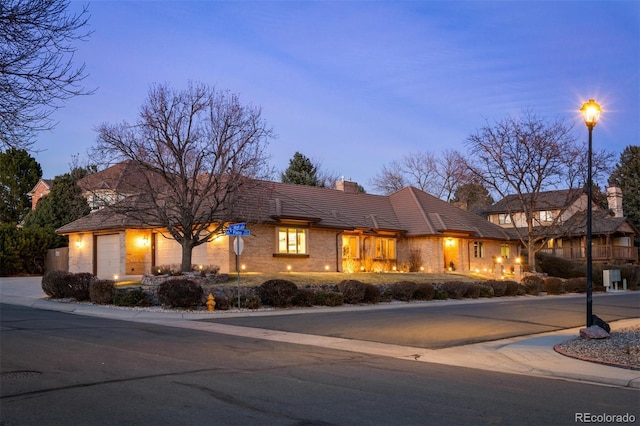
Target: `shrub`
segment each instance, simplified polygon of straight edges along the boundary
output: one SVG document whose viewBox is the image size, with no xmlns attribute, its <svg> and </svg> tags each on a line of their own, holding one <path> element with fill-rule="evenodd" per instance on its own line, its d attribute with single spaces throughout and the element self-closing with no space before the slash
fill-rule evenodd
<svg viewBox="0 0 640 426">
<path fill-rule="evenodd" d="M 70 287 L 71 293 L 71 297 L 75 298 L 78 301 L 90 301 L 90 286 L 92 282 L 96 279 L 94 275 L 90 273 L 78 273 L 76 274 L 71 274 Z"/>
<path fill-rule="evenodd" d="M 489 280 L 485 283 L 493 288 L 494 293 L 494 297 L 501 297 L 505 295 L 507 290 L 507 285 L 505 281 L 495 280 Z"/>
<path fill-rule="evenodd" d="M 410 281 L 402 281 L 390 286 L 390 288 L 394 299 L 402 301 L 409 301 L 412 299 L 417 288 L 417 283 Z"/>
<path fill-rule="evenodd" d="M 160 284 L 158 288 L 158 296 L 160 303 L 164 306 L 168 306 L 174 308 L 184 308 L 191 309 L 202 304 L 204 292 L 202 287 L 195 282 L 187 279 L 175 279 L 166 281 Z"/>
<path fill-rule="evenodd" d="M 294 306 L 309 307 L 314 305 L 315 296 L 315 292 L 313 290 L 306 288 L 300 288 L 294 298 L 292 302 Z"/>
<path fill-rule="evenodd" d="M 338 289 L 343 295 L 343 302 L 349 304 L 356 304 L 364 302 L 365 298 L 366 287 L 364 283 L 356 280 L 344 280 L 338 284 Z"/>
<path fill-rule="evenodd" d="M 393 292 L 391 288 L 386 286 L 382 286 L 382 290 L 380 293 L 380 301 L 385 302 L 391 302 L 393 299 Z"/>
<path fill-rule="evenodd" d="M 564 283 L 564 291 L 571 293 L 585 293 L 587 286 L 587 281 L 586 277 L 581 277 L 577 278 L 573 278 L 567 279 Z"/>
<path fill-rule="evenodd" d="M 433 300 L 435 293 L 435 289 L 433 285 L 429 283 L 418 283 L 415 290 L 413 294 L 413 298 L 417 300 Z"/>
<path fill-rule="evenodd" d="M 544 286 L 544 279 L 537 275 L 529 275 L 524 277 L 521 281 L 523 285 L 526 294 L 534 295 L 538 295 L 543 290 Z"/>
<path fill-rule="evenodd" d="M 448 298 L 448 293 L 438 288 L 435 288 L 434 296 L 433 299 L 436 300 L 447 300 Z"/>
<path fill-rule="evenodd" d="M 468 282 L 454 281 L 449 282 L 441 283 L 439 289 L 447 294 L 448 298 L 455 299 L 459 299 L 463 298 L 466 293 L 468 292 L 469 284 Z"/>
<path fill-rule="evenodd" d="M 551 255 L 540 253 L 536 254 L 536 260 L 540 271 L 545 273 L 550 276 L 564 278 L 571 278 L 585 276 L 586 265 L 583 263 L 574 261 Z"/>
<path fill-rule="evenodd" d="M 275 279 L 264 282 L 258 289 L 258 294 L 262 303 L 262 304 L 277 307 L 286 307 L 291 306 L 298 292 L 296 284 L 290 281 L 281 279 Z"/>
<path fill-rule="evenodd" d="M 411 249 L 409 255 L 409 262 L 408 271 L 411 272 L 419 272 L 422 265 L 422 261 L 421 250 L 419 249 Z"/>
<path fill-rule="evenodd" d="M 479 297 L 490 298 L 494 297 L 494 291 L 493 287 L 484 283 L 480 283 L 476 284 L 478 285 L 480 293 L 479 292 Z"/>
<path fill-rule="evenodd" d="M 229 298 L 224 295 L 222 295 L 218 296 L 214 295 L 214 299 L 216 303 L 215 308 L 215 310 L 228 310 L 231 308 L 231 304 Z"/>
<path fill-rule="evenodd" d="M 114 296 L 113 302 L 115 306 L 138 307 L 142 307 L 151 306 L 151 298 L 140 288 L 131 289 L 122 291 L 117 291 Z"/>
<path fill-rule="evenodd" d="M 373 304 L 377 304 L 380 301 L 381 295 L 379 288 L 377 286 L 370 284 L 365 284 L 365 291 L 363 301 L 365 303 Z"/>
<path fill-rule="evenodd" d="M 114 281 L 110 280 L 93 280 L 90 285 L 90 301 L 95 304 L 109 304 L 113 303 L 115 292 L 115 285 Z"/>
<path fill-rule="evenodd" d="M 481 293 L 481 289 L 479 284 L 477 283 L 470 283 L 466 292 L 463 297 L 475 299 L 479 298 Z"/>
<path fill-rule="evenodd" d="M 43 276 L 41 284 L 42 289 L 47 296 L 58 299 L 72 297 L 72 293 L 70 283 L 72 274 L 62 271 L 50 271 Z"/>
<path fill-rule="evenodd" d="M 549 277 L 544 280 L 544 290 L 547 294 L 558 295 L 563 293 L 563 284 L 561 279 L 556 277 Z"/>
<path fill-rule="evenodd" d="M 323 306 L 341 306 L 344 302 L 342 293 L 328 290 L 322 290 L 314 293 L 314 305 Z"/>
<path fill-rule="evenodd" d="M 254 293 L 249 293 L 245 294 L 240 294 L 240 307 L 253 310 L 258 309 L 262 306 L 260 297 Z M 230 299 L 229 303 L 231 307 L 237 307 L 238 301 L 237 294 L 236 297 Z"/>
<path fill-rule="evenodd" d="M 505 294 L 505 296 L 516 296 L 520 294 L 520 286 L 517 282 L 513 281 L 504 281 L 506 285 Z"/>
</svg>

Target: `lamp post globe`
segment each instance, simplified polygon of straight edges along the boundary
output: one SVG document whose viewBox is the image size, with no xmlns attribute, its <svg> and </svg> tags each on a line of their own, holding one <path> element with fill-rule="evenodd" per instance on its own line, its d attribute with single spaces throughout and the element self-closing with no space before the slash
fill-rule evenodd
<svg viewBox="0 0 640 426">
<path fill-rule="evenodd" d="M 586 326 L 589 327 L 593 325 L 592 301 L 593 301 L 592 293 L 593 287 L 592 264 L 592 135 L 593 129 L 596 125 L 602 111 L 600 105 L 591 99 L 583 104 L 580 110 L 583 116 L 586 125 L 588 129 L 588 156 L 587 191 L 587 207 L 586 230 L 587 237 L 586 246 L 587 268 L 587 283 L 586 294 L 587 298 L 586 315 Z"/>
</svg>

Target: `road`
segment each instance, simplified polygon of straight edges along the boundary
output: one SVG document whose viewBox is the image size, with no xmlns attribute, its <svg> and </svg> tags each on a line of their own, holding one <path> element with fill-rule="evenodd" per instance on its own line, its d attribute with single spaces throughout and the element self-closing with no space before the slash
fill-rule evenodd
<svg viewBox="0 0 640 426">
<path fill-rule="evenodd" d="M 334 311 L 311 314 L 297 314 L 293 311 L 279 315 L 259 315 L 207 320 L 212 322 L 292 332 L 370 341 L 431 349 L 437 349 L 449 347 L 584 326 L 586 321 L 585 314 L 586 296 L 567 295 L 557 297 L 521 298 L 465 300 L 460 303 L 438 302 L 434 301 L 420 304 L 402 304 L 392 309 L 352 311 Z M 608 322 L 640 317 L 640 292 L 622 293 L 594 294 L 593 312 Z"/>
<path fill-rule="evenodd" d="M 3 426 L 18 425 L 187 425 L 224 424 L 251 425 L 397 425 L 428 424 L 449 425 L 478 424 L 575 424 L 576 413 L 633 414 L 639 422 L 639 392 L 634 390 L 499 373 L 334 350 L 330 349 L 218 334 L 196 330 L 81 316 L 3 304 L 0 308 L 1 331 L 0 422 Z M 386 322 L 394 322 L 399 329 L 404 326 L 390 312 L 404 314 L 412 309 L 387 311 Z"/>
</svg>

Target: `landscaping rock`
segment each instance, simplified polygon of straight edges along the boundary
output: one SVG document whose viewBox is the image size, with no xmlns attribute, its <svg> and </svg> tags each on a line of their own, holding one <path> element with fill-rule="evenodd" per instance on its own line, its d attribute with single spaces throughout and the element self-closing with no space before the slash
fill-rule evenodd
<svg viewBox="0 0 640 426">
<path fill-rule="evenodd" d="M 603 339 L 610 338 L 610 334 L 606 331 L 597 325 L 593 325 L 587 328 L 580 329 L 580 336 L 584 339 Z"/>
</svg>

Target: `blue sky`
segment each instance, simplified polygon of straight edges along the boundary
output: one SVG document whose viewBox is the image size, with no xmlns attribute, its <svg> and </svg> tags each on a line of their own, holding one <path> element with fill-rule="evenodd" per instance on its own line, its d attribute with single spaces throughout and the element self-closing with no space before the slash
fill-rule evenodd
<svg viewBox="0 0 640 426">
<path fill-rule="evenodd" d="M 96 143 L 95 127 L 101 123 L 133 122 L 152 82 L 168 83 L 174 88 L 184 88 L 189 80 L 203 82 L 239 94 L 244 103 L 260 106 L 264 117 L 279 136 L 268 145 L 272 165 L 281 172 L 297 150 L 320 164 L 324 171 L 358 182 L 370 190 L 369 182 L 385 165 L 412 152 L 457 149 L 466 154 L 463 140 L 478 128 L 529 109 L 549 119 L 561 118 L 575 124 L 575 136 L 586 139 L 588 133 L 577 111 L 588 98 L 596 98 L 605 111 L 594 133 L 594 149 L 606 148 L 618 155 L 628 145 L 640 145 L 640 1 L 450 1 L 200 1 L 96 1 L 89 4 L 90 28 L 94 32 L 88 41 L 79 44 L 75 59 L 85 63 L 89 75 L 85 86 L 98 89 L 94 95 L 74 98 L 53 115 L 59 123 L 53 131 L 41 133 L 36 141 L 36 156 L 46 179 L 67 172 L 74 153 L 86 162 L 87 149 Z M 84 3 L 72 0 L 71 9 L 78 12 Z"/>
</svg>

